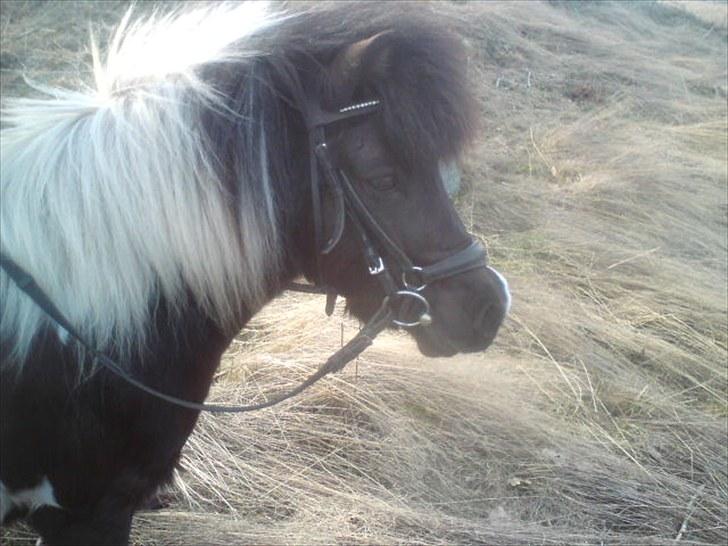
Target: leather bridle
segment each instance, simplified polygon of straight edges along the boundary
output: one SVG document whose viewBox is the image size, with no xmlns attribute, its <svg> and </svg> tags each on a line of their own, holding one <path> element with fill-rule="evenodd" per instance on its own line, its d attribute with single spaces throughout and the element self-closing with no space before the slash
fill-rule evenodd
<svg viewBox="0 0 728 546">
<path fill-rule="evenodd" d="M 422 292 L 428 284 L 487 265 L 487 254 L 483 246 L 473 241 L 466 248 L 430 265 L 416 266 L 377 222 L 357 193 L 345 172 L 336 168 L 332 162 L 326 140 L 326 127 L 342 121 L 372 114 L 379 109 L 379 100 L 371 100 L 343 108 L 335 112 L 324 111 L 315 103 L 308 101 L 308 109 L 304 112 L 309 138 L 310 173 L 317 276 L 314 285 L 290 284 L 289 289 L 327 294 L 326 312 L 331 315 L 336 297 L 336 290 L 326 284 L 320 262 L 321 256 L 331 252 L 342 236 L 346 219 L 350 220 L 361 241 L 363 254 L 370 274 L 378 280 L 385 295 L 378 309 L 356 336 L 329 358 L 319 369 L 291 391 L 262 403 L 249 405 L 222 405 L 191 402 L 159 391 L 134 378 L 115 361 L 94 347 L 75 329 L 42 289 L 38 286 L 33 277 L 8 256 L 0 251 L 0 266 L 21 290 L 90 355 L 93 360 L 127 383 L 156 398 L 186 409 L 219 413 L 234 413 L 254 411 L 270 407 L 296 395 L 328 374 L 340 370 L 368 347 L 379 333 L 391 324 L 406 328 L 430 325 L 430 304 Z M 331 237 L 323 242 L 323 184 L 326 184 L 335 204 L 334 228 Z M 397 282 L 390 271 L 391 263 L 395 264 L 400 274 Z M 325 176 L 319 176 L 322 168 Z"/>
<path fill-rule="evenodd" d="M 370 275 L 377 279 L 385 295 L 384 302 L 391 310 L 393 324 L 402 327 L 428 326 L 431 322 L 430 305 L 423 292 L 428 284 L 478 268 L 487 266 L 487 252 L 479 242 L 471 240 L 467 247 L 435 263 L 427 265 L 415 265 L 406 253 L 397 245 L 376 220 L 356 191 L 345 171 L 335 167 L 326 138 L 326 128 L 337 123 L 374 114 L 380 107 L 380 101 L 375 99 L 345 107 L 335 112 L 323 111 L 317 102 L 307 101 L 306 121 L 309 141 L 311 188 L 317 275 L 314 286 L 327 295 L 326 313 L 331 314 L 336 296 L 336 289 L 326 284 L 321 264 L 321 256 L 329 254 L 340 241 L 347 217 L 360 240 L 362 251 Z M 324 183 L 328 189 L 334 204 L 334 225 L 331 236 L 324 242 L 322 213 Z M 312 292 L 311 288 L 293 284 L 290 289 Z M 396 269 L 399 274 L 393 275 L 391 269 Z M 322 169 L 325 176 L 319 175 Z"/>
</svg>

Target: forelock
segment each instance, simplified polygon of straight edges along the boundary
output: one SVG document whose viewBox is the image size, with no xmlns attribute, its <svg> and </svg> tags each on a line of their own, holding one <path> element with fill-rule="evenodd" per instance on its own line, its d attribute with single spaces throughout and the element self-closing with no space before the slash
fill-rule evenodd
<svg viewBox="0 0 728 546">
<path fill-rule="evenodd" d="M 382 101 L 382 122 L 390 147 L 400 161 L 410 168 L 425 161 L 435 159 L 451 159 L 457 156 L 475 132 L 477 120 L 475 101 L 466 71 L 466 58 L 464 46 L 459 37 L 433 21 L 411 19 L 391 32 L 392 45 L 388 60 L 386 76 L 373 82 L 374 92 Z"/>
</svg>

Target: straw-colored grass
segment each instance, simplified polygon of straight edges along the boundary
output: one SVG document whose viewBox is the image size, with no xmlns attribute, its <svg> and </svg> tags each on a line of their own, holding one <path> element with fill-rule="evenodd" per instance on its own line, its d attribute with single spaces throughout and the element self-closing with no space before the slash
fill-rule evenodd
<svg viewBox="0 0 728 546">
<path fill-rule="evenodd" d="M 354 364 L 290 402 L 257 414 L 220 417 L 203 415 L 186 448 L 166 509 L 140 512 L 133 531 L 136 544 L 490 544 L 724 544 L 728 540 L 727 359 L 728 147 L 726 3 L 510 3 L 438 4 L 433 8 L 453 18 L 467 40 L 484 119 L 481 136 L 463 160 L 464 191 L 458 198 L 463 217 L 474 232 L 488 241 L 494 263 L 510 279 L 514 308 L 496 343 L 486 353 L 439 360 L 424 359 L 404 333 L 385 334 Z M 339 311 L 327 320 L 316 297 L 286 294 L 269 305 L 235 341 L 222 365 L 210 398 L 232 402 L 248 401 L 296 384 L 330 354 L 358 327 Z M 111 24 L 125 3 L 2 3 L 2 92 L 27 93 L 20 75 L 67 84 L 82 79 L 86 21 Z M 4 532 L 7 544 L 29 544 L 27 531 L 17 527 Z"/>
</svg>

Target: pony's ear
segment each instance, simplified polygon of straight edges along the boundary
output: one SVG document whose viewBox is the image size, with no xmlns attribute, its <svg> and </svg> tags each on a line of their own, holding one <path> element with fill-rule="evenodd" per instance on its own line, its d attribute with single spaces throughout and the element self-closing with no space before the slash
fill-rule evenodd
<svg viewBox="0 0 728 546">
<path fill-rule="evenodd" d="M 390 33 L 385 31 L 351 44 L 338 53 L 329 67 L 330 98 L 335 103 L 340 105 L 351 101 L 357 88 L 384 75 L 390 60 L 391 43 L 389 39 Z"/>
</svg>

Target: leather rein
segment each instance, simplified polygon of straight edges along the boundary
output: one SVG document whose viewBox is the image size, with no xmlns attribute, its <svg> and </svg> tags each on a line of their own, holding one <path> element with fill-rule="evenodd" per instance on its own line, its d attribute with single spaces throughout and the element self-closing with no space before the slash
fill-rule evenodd
<svg viewBox="0 0 728 546">
<path fill-rule="evenodd" d="M 487 265 L 487 252 L 483 246 L 474 241 L 466 248 L 430 265 L 417 267 L 379 225 L 357 193 L 345 172 L 333 166 L 326 141 L 326 127 L 345 120 L 370 115 L 377 111 L 381 103 L 377 99 L 351 105 L 334 112 L 324 111 L 316 104 L 309 103 L 304 113 L 309 139 L 310 176 L 316 255 L 317 278 L 314 285 L 289 283 L 288 290 L 327 294 L 326 312 L 330 315 L 333 310 L 337 292 L 331 287 L 326 285 L 320 264 L 321 256 L 330 253 L 341 238 L 347 217 L 358 234 L 369 273 L 378 280 L 385 294 L 379 308 L 357 335 L 326 360 L 313 374 L 292 390 L 258 404 L 244 405 L 225 405 L 198 403 L 172 396 L 151 387 L 132 376 L 115 361 L 88 343 L 37 284 L 31 275 L 5 254 L 0 251 L 0 267 L 19 288 L 74 340 L 90 354 L 93 360 L 125 382 L 156 398 L 186 409 L 219 413 L 237 413 L 261 410 L 282 402 L 298 394 L 328 374 L 340 370 L 372 344 L 374 338 L 390 324 L 406 328 L 431 324 L 430 306 L 422 291 L 430 283 Z M 335 202 L 335 221 L 332 236 L 323 242 L 323 183 Z M 398 283 L 388 269 L 390 261 L 395 264 L 400 273 Z"/>
</svg>

